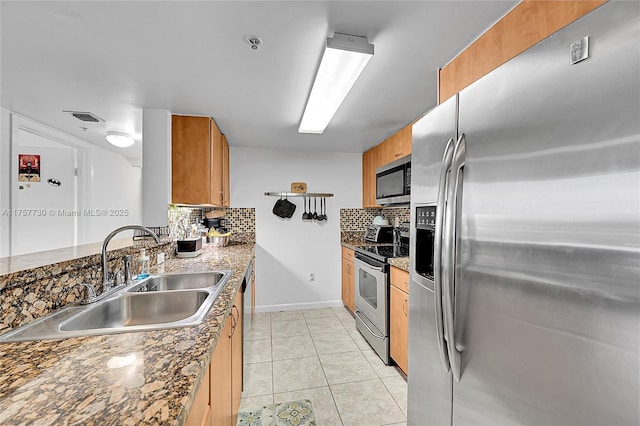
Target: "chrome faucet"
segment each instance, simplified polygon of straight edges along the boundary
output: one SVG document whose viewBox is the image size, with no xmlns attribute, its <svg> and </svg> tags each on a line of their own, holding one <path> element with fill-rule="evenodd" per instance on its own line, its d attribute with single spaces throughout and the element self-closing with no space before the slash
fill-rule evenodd
<svg viewBox="0 0 640 426">
<path fill-rule="evenodd" d="M 131 267 L 132 255 L 126 255 L 123 262 L 124 264 L 124 277 L 126 285 L 127 285 L 131 284 L 133 280 Z"/>
<path fill-rule="evenodd" d="M 103 289 L 103 293 L 110 289 L 111 289 L 111 283 L 109 279 L 108 267 L 107 246 L 113 237 L 123 231 L 130 230 L 141 230 L 149 234 L 155 239 L 156 243 L 160 243 L 160 239 L 156 233 L 145 227 L 140 225 L 127 225 L 116 229 L 109 234 L 108 234 L 103 243 L 101 255 L 102 257 Z"/>
<path fill-rule="evenodd" d="M 78 285 L 85 287 L 86 289 L 86 294 L 87 294 L 86 298 L 81 301 L 82 304 L 89 304 L 94 302 L 98 299 L 94 285 L 86 283 L 81 283 Z"/>
</svg>

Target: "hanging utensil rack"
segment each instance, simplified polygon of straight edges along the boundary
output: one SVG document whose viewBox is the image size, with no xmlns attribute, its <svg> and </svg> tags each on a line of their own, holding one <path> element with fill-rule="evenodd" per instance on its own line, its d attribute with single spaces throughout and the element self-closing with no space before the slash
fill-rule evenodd
<svg viewBox="0 0 640 426">
<path fill-rule="evenodd" d="M 327 198 L 335 196 L 331 193 L 304 193 L 282 192 L 265 192 L 264 194 L 265 196 L 286 197 L 302 197 L 315 198 L 313 197 L 322 198 Z"/>
</svg>

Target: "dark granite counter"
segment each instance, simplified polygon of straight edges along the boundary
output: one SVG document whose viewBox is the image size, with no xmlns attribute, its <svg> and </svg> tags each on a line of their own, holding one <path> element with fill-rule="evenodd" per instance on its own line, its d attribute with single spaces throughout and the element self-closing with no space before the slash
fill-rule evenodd
<svg viewBox="0 0 640 426">
<path fill-rule="evenodd" d="M 400 257 L 398 258 L 392 258 L 388 259 L 388 261 L 390 265 L 398 268 L 407 272 L 409 272 L 409 257 Z"/>
<path fill-rule="evenodd" d="M 389 264 L 407 272 L 409 272 L 409 257 L 401 257 L 399 258 L 392 258 L 388 259 Z M 341 242 L 341 246 L 347 248 L 354 250 L 356 246 L 364 244 L 364 241 L 360 240 L 347 240 L 343 239 Z M 366 243 L 370 245 L 374 245 L 376 244 Z"/>
<path fill-rule="evenodd" d="M 350 242 L 344 241 L 342 241 L 340 245 L 344 247 L 353 250 L 355 250 L 355 246 L 364 244 L 362 243 L 364 242 L 356 242 L 348 241 Z"/>
<path fill-rule="evenodd" d="M 182 425 L 186 419 L 198 388 L 241 284 L 246 268 L 254 253 L 254 244 L 240 244 L 218 249 L 207 246 L 200 257 L 189 259 L 169 259 L 164 266 L 164 272 L 190 272 L 224 269 L 233 269 L 233 275 L 202 324 L 193 327 L 56 340 L 0 344 L 0 425 L 34 424 L 45 425 L 81 424 L 86 425 Z"/>
</svg>

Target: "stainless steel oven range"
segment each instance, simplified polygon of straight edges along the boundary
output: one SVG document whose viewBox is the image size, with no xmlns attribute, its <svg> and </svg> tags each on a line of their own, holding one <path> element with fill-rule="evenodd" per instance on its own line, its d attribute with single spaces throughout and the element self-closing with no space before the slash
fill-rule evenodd
<svg viewBox="0 0 640 426">
<path fill-rule="evenodd" d="M 356 246 L 354 263 L 355 269 L 355 315 L 357 329 L 380 357 L 384 363 L 388 365 L 390 361 L 389 354 L 389 267 L 388 259 L 394 257 L 408 257 L 408 245 L 402 244 L 387 244 L 385 245 L 370 245 Z"/>
</svg>

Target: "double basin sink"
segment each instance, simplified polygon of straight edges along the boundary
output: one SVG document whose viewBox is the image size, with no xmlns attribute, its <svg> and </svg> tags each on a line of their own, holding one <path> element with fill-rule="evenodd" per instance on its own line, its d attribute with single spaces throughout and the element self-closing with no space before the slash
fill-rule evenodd
<svg viewBox="0 0 640 426">
<path fill-rule="evenodd" d="M 177 273 L 154 275 L 132 284 L 106 298 L 89 305 L 71 305 L 17 329 L 0 336 L 0 342 L 42 340 L 84 336 L 182 327 L 200 324 L 204 320 L 215 301 L 230 279 L 231 270 L 197 273 Z"/>
</svg>

